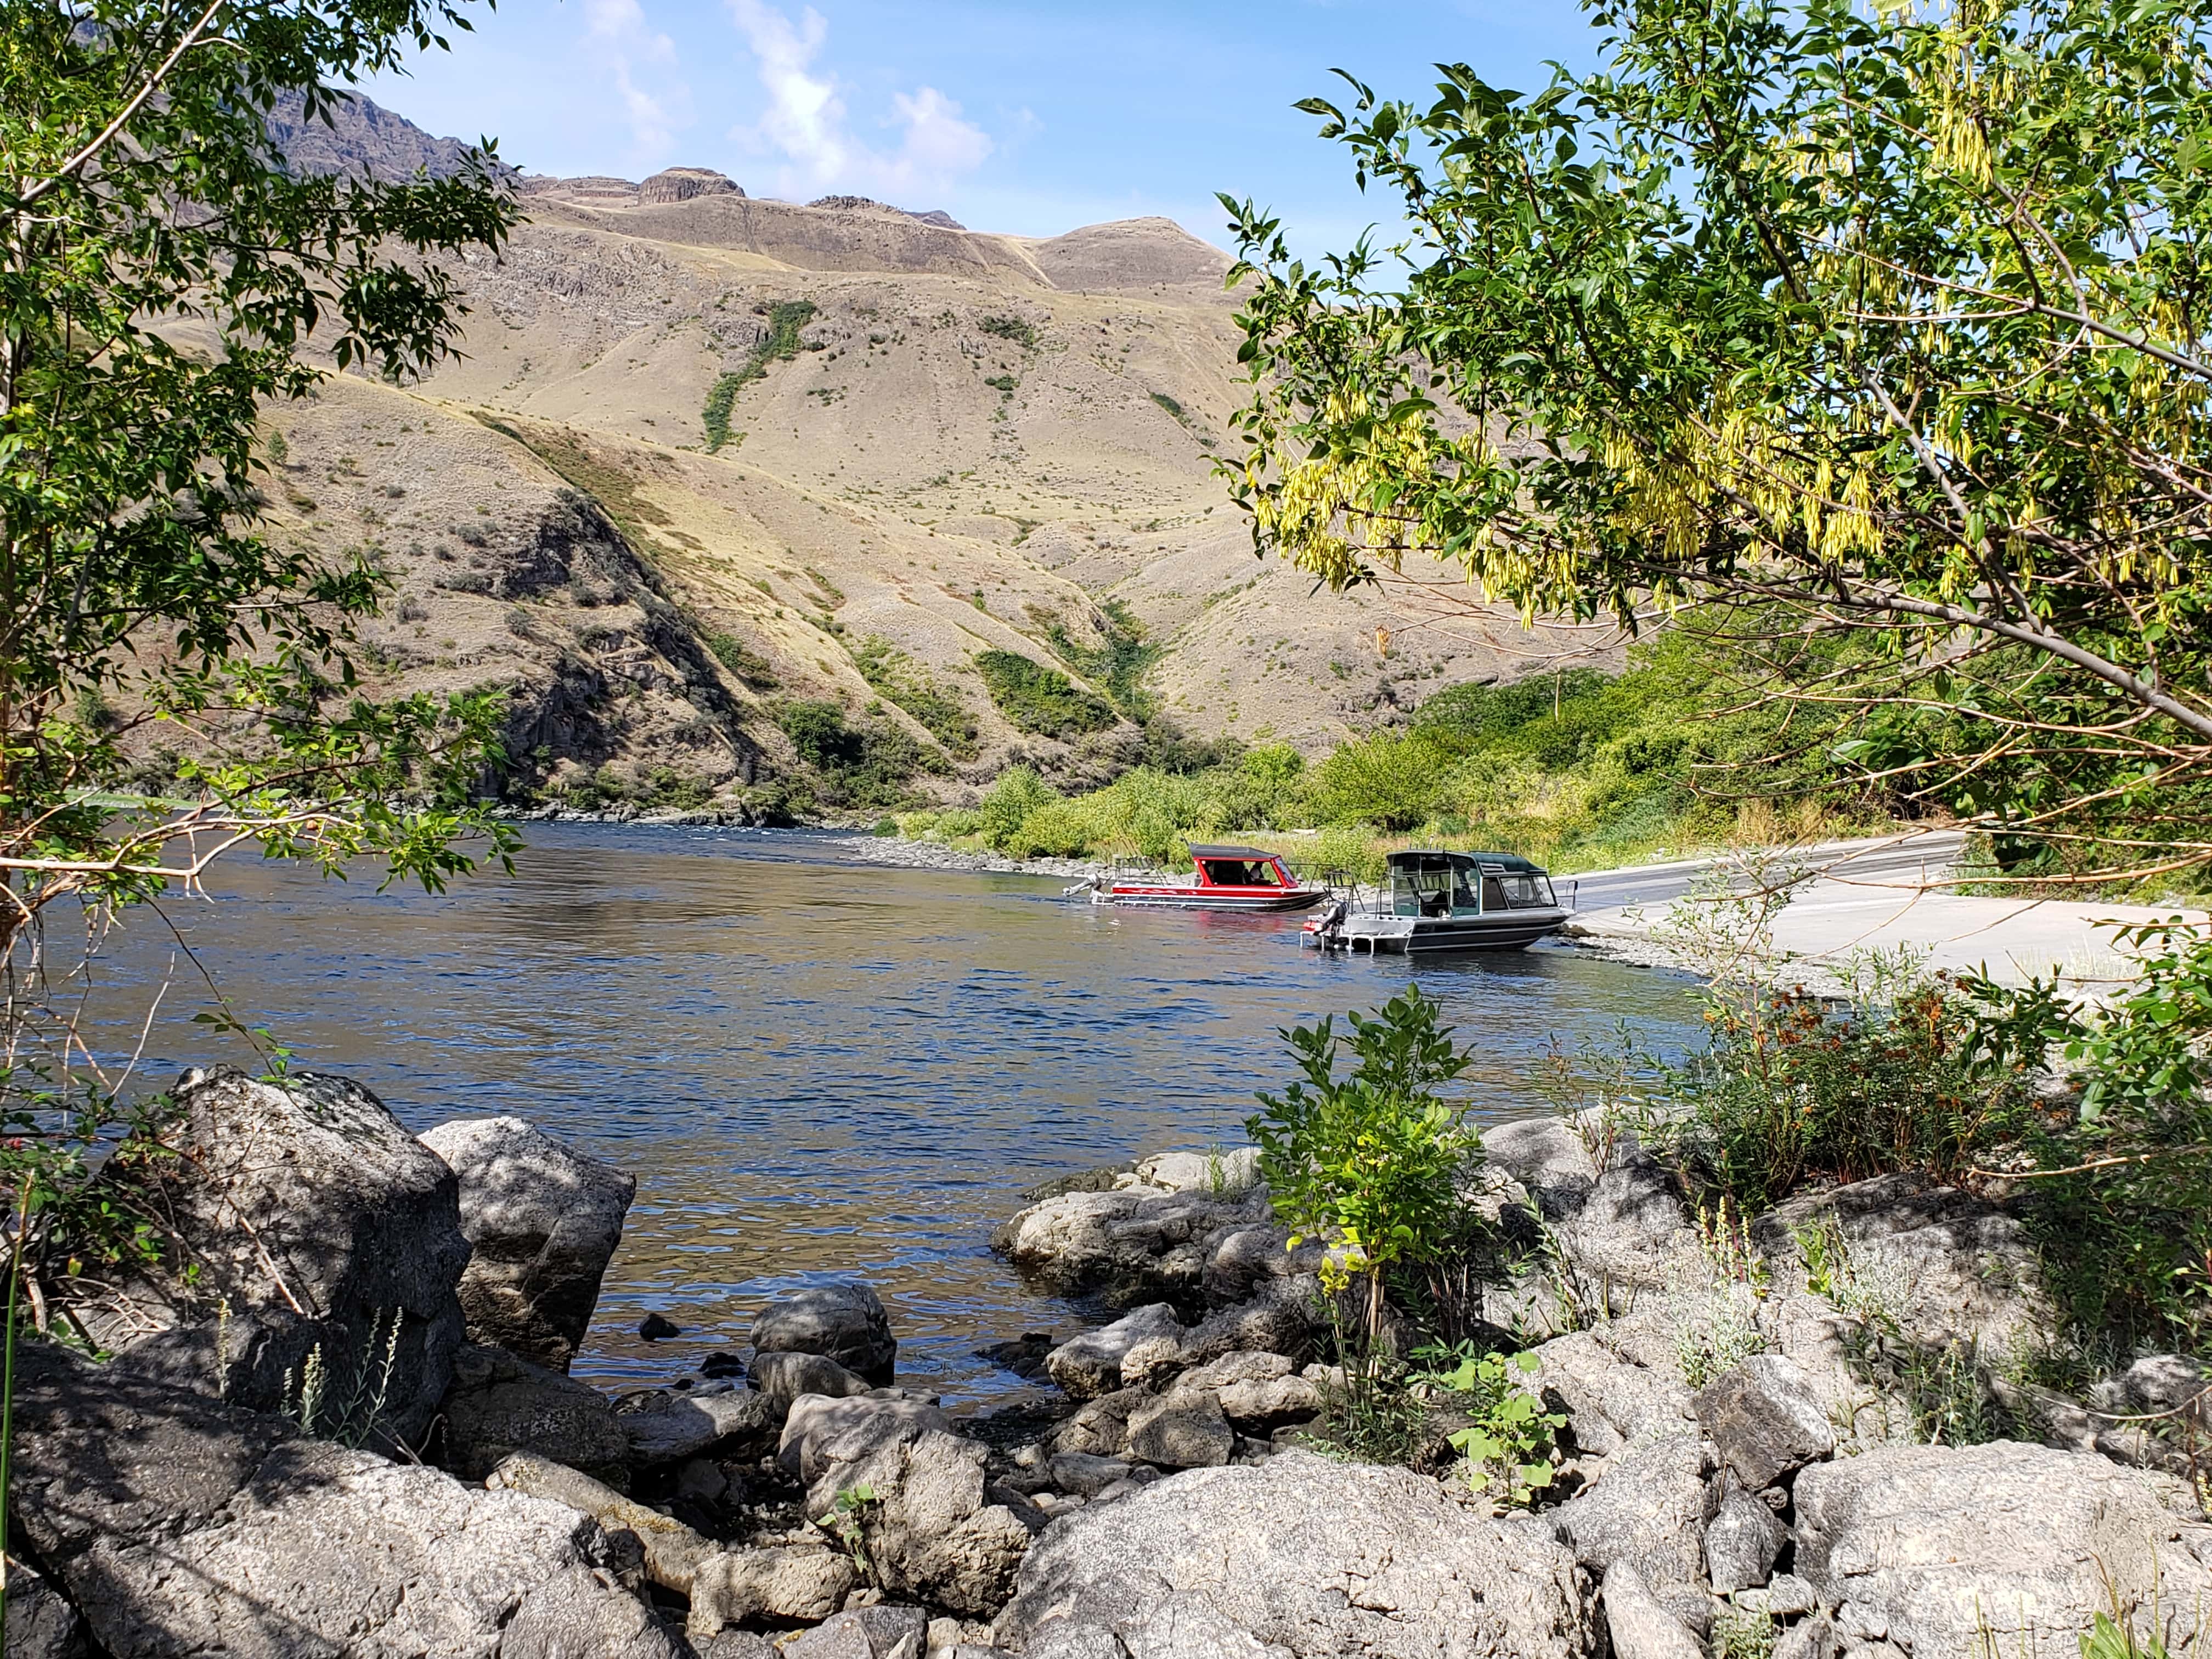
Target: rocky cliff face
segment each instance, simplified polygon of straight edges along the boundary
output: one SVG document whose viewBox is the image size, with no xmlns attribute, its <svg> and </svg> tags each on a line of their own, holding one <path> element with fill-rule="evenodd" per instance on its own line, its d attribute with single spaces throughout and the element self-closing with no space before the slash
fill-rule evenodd
<svg viewBox="0 0 2212 1659">
<path fill-rule="evenodd" d="M 279 532 L 335 550 L 363 544 L 395 574 L 394 611 L 373 633 L 395 688 L 495 682 L 513 688 L 525 789 L 564 787 L 607 769 L 632 781 L 662 774 L 712 798 L 799 764 L 777 715 L 793 700 L 835 703 L 856 727 L 896 733 L 936 760 L 923 784 L 958 798 L 1018 757 L 1079 778 L 1106 775 L 1136 747 L 1133 725 L 1066 743 L 1022 729 L 994 704 L 975 664 L 983 651 L 1016 652 L 1105 694 L 1109 660 L 1139 661 L 1153 704 L 1188 731 L 1322 748 L 1453 681 L 1518 672 L 1537 647 L 1514 627 L 1437 629 L 1422 599 L 1315 599 L 1297 572 L 1258 560 L 1213 471 L 1241 398 L 1227 256 L 1163 219 L 1091 227 L 1047 240 L 997 235 L 854 198 L 799 204 L 753 198 L 720 173 L 685 167 L 648 179 L 522 179 L 528 218 L 499 260 L 478 255 L 463 270 L 471 311 L 464 357 L 403 389 L 343 377 L 315 401 L 270 411 L 290 450 L 271 510 Z M 459 153 L 369 105 L 312 153 L 329 164 L 391 168 Z"/>
<path fill-rule="evenodd" d="M 270 113 L 267 124 L 276 147 L 299 172 L 317 174 L 353 173 L 388 182 L 401 182 L 422 172 L 436 179 L 459 173 L 469 146 L 459 139 L 435 137 L 359 94 L 343 96 L 327 118 L 307 118 L 302 100 L 295 94 L 284 98 Z"/>
</svg>

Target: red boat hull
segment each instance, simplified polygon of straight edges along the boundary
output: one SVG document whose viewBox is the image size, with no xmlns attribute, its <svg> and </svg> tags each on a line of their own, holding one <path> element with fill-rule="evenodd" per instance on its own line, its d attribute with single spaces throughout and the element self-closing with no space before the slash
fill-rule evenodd
<svg viewBox="0 0 2212 1659">
<path fill-rule="evenodd" d="M 1328 889 L 1317 887 L 1238 886 L 1116 883 L 1097 891 L 1094 902 L 1127 906 L 1253 913 L 1291 912 L 1312 908 L 1328 896 Z"/>
</svg>

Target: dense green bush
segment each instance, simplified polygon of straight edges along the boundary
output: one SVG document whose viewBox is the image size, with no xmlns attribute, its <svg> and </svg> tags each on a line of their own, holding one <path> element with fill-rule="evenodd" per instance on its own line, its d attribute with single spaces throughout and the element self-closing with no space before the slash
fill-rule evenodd
<svg viewBox="0 0 2212 1659">
<path fill-rule="evenodd" d="M 2029 1101 L 2026 1079 L 2008 1048 L 1990 1044 L 1976 1005 L 1946 983 L 1914 977 L 1856 1004 L 1833 1005 L 1800 988 L 1759 988 L 1741 995 L 1717 994 L 1707 997 L 1708 1048 L 1667 1072 L 1659 1109 L 1644 1125 L 1647 1139 L 1668 1151 L 1706 1187 L 1729 1200 L 1739 1214 L 1757 1215 L 1806 1185 L 1848 1182 L 1904 1170 L 1949 1184 L 2020 1136 Z"/>
<path fill-rule="evenodd" d="M 1325 823 L 1362 823 L 1389 832 L 1414 829 L 1431 819 L 1445 799 L 1446 772 L 1455 757 L 1450 748 L 1426 733 L 1384 733 L 1346 742 L 1329 755 L 1316 770 L 1312 795 L 1315 813 Z"/>
<path fill-rule="evenodd" d="M 1097 619 L 1101 644 L 1090 647 L 1073 638 L 1061 622 L 1054 620 L 1043 630 L 1046 641 L 1066 664 L 1103 690 L 1119 711 L 1133 720 L 1148 724 L 1156 718 L 1152 700 L 1143 684 L 1164 647 L 1147 640 L 1145 628 L 1123 601 L 1109 599 L 1102 605 Z M 1162 734 L 1172 740 L 1181 736 L 1168 726 Z"/>
<path fill-rule="evenodd" d="M 2047 1280 L 2066 1306 L 2075 1329 L 2101 1340 L 2109 1358 L 2155 1347 L 2212 1354 L 2212 938 L 2178 920 L 2124 931 L 2118 942 L 2139 951 L 2142 973 L 2132 988 L 2104 1007 L 2063 1000 L 2047 984 L 2009 990 L 1983 983 L 1972 988 L 1984 1000 L 1993 1048 L 2039 1055 L 2054 1045 L 2081 1087 L 2073 1103 L 2033 1115 L 2022 1154 L 2004 1166 L 2020 1171 L 2032 1224 L 2044 1240 Z"/>
<path fill-rule="evenodd" d="M 1000 851 L 1010 851 L 1027 819 L 1035 811 L 1060 798 L 1031 768 L 1017 766 L 1004 772 L 981 801 L 977 830 L 988 845 Z"/>
<path fill-rule="evenodd" d="M 1117 720 L 1114 709 L 1102 700 L 1074 685 L 1065 674 L 1012 652 L 993 649 L 977 653 L 976 666 L 994 702 L 1012 724 L 1022 731 L 1065 739 L 1110 727 Z"/>
<path fill-rule="evenodd" d="M 1905 1172 L 1941 1183 L 2003 1192 L 2039 1241 L 2045 1279 L 2066 1316 L 2039 1359 L 2065 1384 L 2146 1350 L 2212 1350 L 2212 945 L 2195 929 L 2166 923 L 2134 933 L 2144 971 L 2133 988 L 2105 1006 L 2074 1003 L 2039 983 L 2021 988 L 1893 971 L 1865 977 L 1849 1002 L 1826 1003 L 1802 991 L 1756 982 L 1707 992 L 1708 1043 L 1676 1064 L 1627 1055 L 1604 1093 L 1633 1100 L 1638 1130 L 1707 1199 L 1752 1217 L 1803 1188 Z"/>
<path fill-rule="evenodd" d="M 971 759 L 977 751 L 978 726 L 957 695 L 879 635 L 872 635 L 853 653 L 856 669 L 873 690 L 914 718 L 931 733 L 949 755 L 957 759 Z"/>
<path fill-rule="evenodd" d="M 943 759 L 926 750 L 903 731 L 886 722 L 858 726 L 848 724 L 843 710 L 835 703 L 794 700 L 778 708 L 776 720 L 800 757 L 818 775 L 820 802 L 833 808 L 892 806 L 908 799 L 908 782 L 919 772 L 943 768 Z"/>
<path fill-rule="evenodd" d="M 768 331 L 737 370 L 719 376 L 710 389 L 702 411 L 707 453 L 714 453 L 744 434 L 733 432 L 729 423 L 736 397 L 745 385 L 765 375 L 769 363 L 794 358 L 801 348 L 800 331 L 813 319 L 817 307 L 811 301 L 780 301 L 764 308 Z"/>
</svg>

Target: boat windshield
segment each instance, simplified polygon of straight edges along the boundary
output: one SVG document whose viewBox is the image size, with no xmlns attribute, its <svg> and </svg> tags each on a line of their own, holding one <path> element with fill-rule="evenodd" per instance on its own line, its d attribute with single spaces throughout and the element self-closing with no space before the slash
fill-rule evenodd
<svg viewBox="0 0 2212 1659">
<path fill-rule="evenodd" d="M 1485 874 L 1485 896 L 1491 908 L 1524 908 L 1556 906 L 1556 900 L 1547 878 L 1538 874 L 1506 872 Z"/>
<path fill-rule="evenodd" d="M 1218 886 L 1278 886 L 1281 884 L 1271 863 L 1229 860 L 1200 860 L 1199 863 L 1207 884 Z"/>
<path fill-rule="evenodd" d="M 1391 909 L 1395 915 L 1434 917 L 1479 914 L 1482 907 L 1466 866 L 1442 858 L 1394 860 L 1390 871 Z"/>
</svg>

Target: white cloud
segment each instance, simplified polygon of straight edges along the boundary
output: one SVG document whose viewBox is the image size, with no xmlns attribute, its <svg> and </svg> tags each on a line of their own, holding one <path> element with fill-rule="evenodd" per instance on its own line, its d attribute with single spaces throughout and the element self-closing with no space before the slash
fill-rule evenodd
<svg viewBox="0 0 2212 1659">
<path fill-rule="evenodd" d="M 630 134 L 629 162 L 641 170 L 653 170 L 669 161 L 679 132 L 690 125 L 689 86 L 673 69 L 678 57 L 671 37 L 649 27 L 641 0 L 586 0 L 584 9 L 590 39 L 594 42 L 619 95 Z M 640 85 L 640 66 L 653 66 L 644 77 L 650 84 Z"/>
<path fill-rule="evenodd" d="M 878 125 L 904 129 L 895 149 L 872 147 L 848 131 L 847 100 L 835 76 L 814 66 L 827 36 L 827 21 L 810 5 L 797 21 L 764 0 L 728 0 L 732 14 L 751 52 L 768 103 L 757 122 L 732 135 L 759 152 L 781 155 L 786 161 L 777 188 L 797 194 L 845 191 L 893 195 L 917 187 L 943 187 L 957 176 L 972 171 L 993 153 L 993 141 L 981 128 L 962 118 L 960 106 L 932 86 L 892 94 L 890 111 Z M 636 0 L 592 0 L 594 4 L 635 4 Z"/>
</svg>

